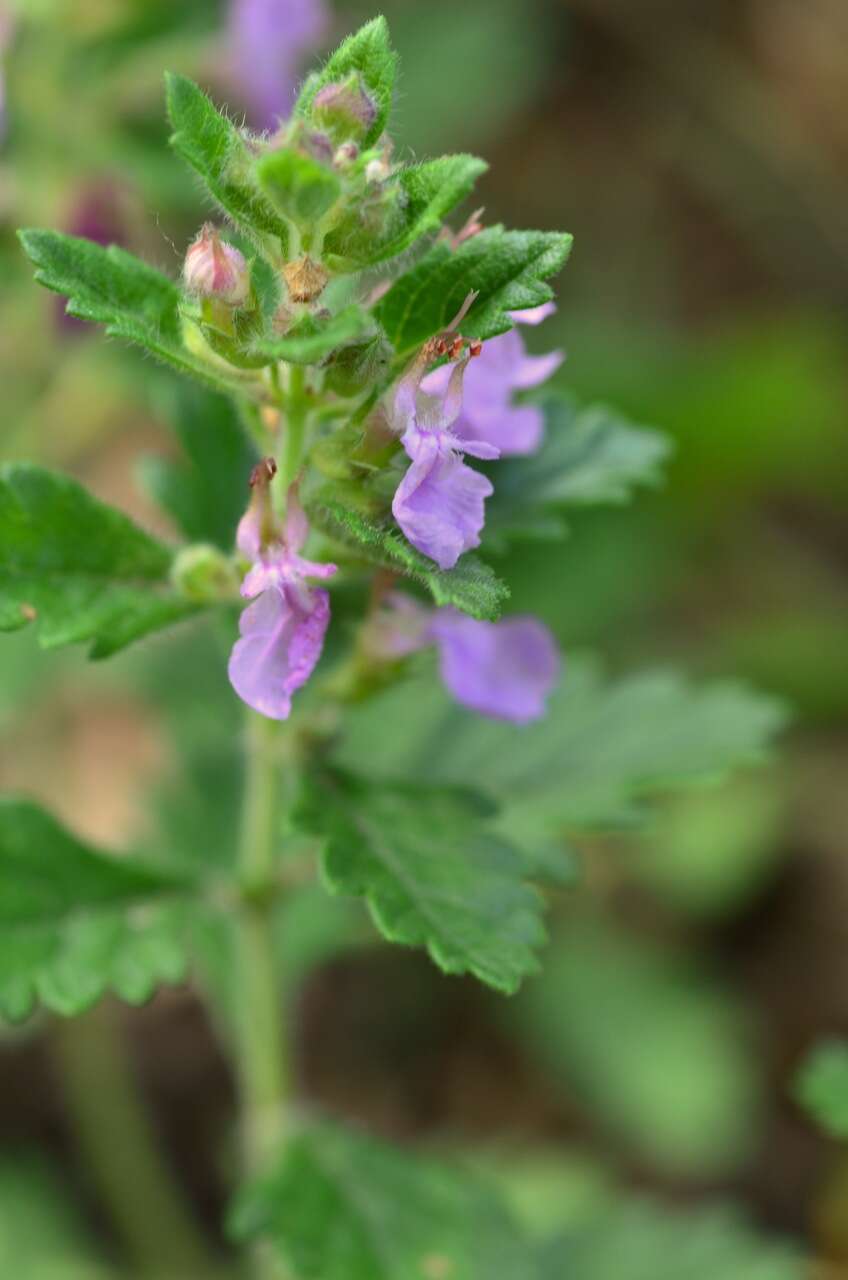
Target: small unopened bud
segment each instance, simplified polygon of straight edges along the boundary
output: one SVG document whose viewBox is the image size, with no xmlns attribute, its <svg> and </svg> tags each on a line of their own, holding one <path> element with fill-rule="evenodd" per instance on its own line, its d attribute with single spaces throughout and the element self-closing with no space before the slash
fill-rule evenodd
<svg viewBox="0 0 848 1280">
<path fill-rule="evenodd" d="M 475 358 L 481 355 L 483 348 L 483 342 L 479 340 L 473 340 L 469 343 L 469 347 L 468 349 L 470 358 Z"/>
<path fill-rule="evenodd" d="M 249 268 L 244 257 L 238 249 L 222 240 L 214 227 L 206 224 L 187 252 L 183 270 L 184 281 L 188 290 L 202 298 L 216 299 L 235 307 L 243 306 L 249 297 L 251 288 Z"/>
<path fill-rule="evenodd" d="M 365 90 L 358 75 L 354 74 L 345 81 L 331 83 L 320 89 L 313 100 L 312 109 L 314 118 L 323 126 L 344 137 L 362 138 L 374 123 L 377 117 L 377 104 Z"/>
<path fill-rule="evenodd" d="M 373 159 L 369 161 L 365 168 L 365 173 L 366 181 L 370 183 L 376 183 L 385 181 L 389 176 L 391 172 L 391 167 L 387 159 L 381 156 Z"/>
<path fill-rule="evenodd" d="M 310 258 L 308 254 L 297 260 L 288 263 L 282 268 L 291 301 L 297 303 L 310 303 L 320 296 L 329 280 L 329 275 L 323 266 Z"/>
<path fill-rule="evenodd" d="M 359 157 L 359 147 L 355 142 L 349 141 L 339 146 L 336 151 L 333 158 L 334 166 L 338 168 L 344 168 L 353 163 Z"/>
<path fill-rule="evenodd" d="M 207 603 L 236 598 L 238 591 L 238 579 L 232 560 L 216 547 L 205 544 L 194 544 L 184 548 L 177 554 L 171 572 L 172 582 L 181 595 L 195 603 Z"/>
</svg>

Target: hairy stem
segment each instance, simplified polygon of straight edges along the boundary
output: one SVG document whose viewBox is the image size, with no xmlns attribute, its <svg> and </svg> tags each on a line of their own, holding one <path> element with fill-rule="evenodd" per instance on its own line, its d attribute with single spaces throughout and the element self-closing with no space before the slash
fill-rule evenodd
<svg viewBox="0 0 848 1280">
<path fill-rule="evenodd" d="M 305 373 L 303 367 L 291 365 L 289 371 L 289 377 L 285 423 L 285 437 L 282 463 L 283 479 L 286 490 L 296 478 L 301 465 L 308 410 L 308 403 L 305 387 Z"/>
<path fill-rule="evenodd" d="M 245 787 L 239 862 L 243 893 L 236 920 L 239 973 L 239 1000 L 237 1038 L 237 1070 L 239 1087 L 243 1168 L 248 1176 L 261 1171 L 283 1133 L 289 1080 L 287 1055 L 273 945 L 272 916 L 275 899 L 275 867 L 282 822 L 281 804 L 282 786 L 279 767 L 280 725 L 249 711 L 245 767 Z M 279 1263 L 261 1248 L 254 1255 L 255 1275 L 262 1280 L 282 1280 L 284 1274 Z"/>
<path fill-rule="evenodd" d="M 180 1189 L 157 1143 L 136 1084 L 114 1008 L 103 1003 L 78 1019 L 56 1022 L 53 1041 L 61 1067 L 72 1128 L 93 1183 L 135 1267 L 142 1275 L 160 1280 L 198 1280 L 218 1274 L 201 1235 L 183 1202 Z"/>
</svg>

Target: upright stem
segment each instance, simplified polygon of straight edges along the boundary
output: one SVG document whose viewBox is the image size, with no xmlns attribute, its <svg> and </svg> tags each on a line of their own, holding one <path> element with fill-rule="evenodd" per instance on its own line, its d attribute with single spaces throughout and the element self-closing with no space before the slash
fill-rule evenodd
<svg viewBox="0 0 848 1280">
<path fill-rule="evenodd" d="M 149 1119 L 133 1077 L 132 1067 L 114 1009 L 103 1003 L 77 1019 L 56 1022 L 53 1041 L 60 1060 L 75 1138 L 94 1184 L 137 1270 L 144 1276 L 167 1280 L 199 1280 L 217 1273 L 200 1231 L 183 1202 L 181 1190 L 152 1132 Z"/>
<path fill-rule="evenodd" d="M 283 477 L 285 488 L 292 484 L 297 476 L 301 463 L 307 417 L 308 403 L 305 392 L 305 371 L 300 365 L 290 365 L 285 421 L 285 434 L 283 464 Z"/>
<path fill-rule="evenodd" d="M 279 724 L 249 711 L 247 730 L 243 816 L 238 859 L 243 893 L 236 916 L 239 974 L 237 1068 L 240 1100 L 242 1157 L 246 1176 L 261 1171 L 282 1135 L 285 1123 L 284 1108 L 289 1086 L 288 1062 L 282 1017 L 282 1000 L 277 978 L 273 944 L 272 915 L 275 899 L 275 864 L 282 823 L 281 803 L 282 781 L 279 775 Z M 257 1278 L 283 1280 L 280 1264 L 261 1248 L 253 1255 Z"/>
</svg>

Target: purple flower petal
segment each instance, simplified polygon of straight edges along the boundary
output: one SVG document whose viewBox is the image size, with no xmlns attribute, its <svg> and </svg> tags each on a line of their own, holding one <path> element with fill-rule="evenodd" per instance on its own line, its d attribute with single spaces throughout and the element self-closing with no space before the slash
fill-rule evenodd
<svg viewBox="0 0 848 1280">
<path fill-rule="evenodd" d="M 548 628 L 531 616 L 517 616 L 494 623 L 475 620 L 452 609 L 438 610 L 431 627 L 431 633 L 439 649 L 441 677 L 456 701 L 483 715 L 522 724 L 544 716 L 546 699 L 557 682 L 561 664 L 557 646 Z"/>
<path fill-rule="evenodd" d="M 395 519 L 412 545 L 435 561 L 443 570 L 452 568 L 464 552 L 479 545 L 481 531 L 485 520 L 484 503 L 494 490 L 487 478 L 464 464 L 460 456 L 444 443 L 437 433 L 419 432 L 412 429 L 404 436 L 404 446 L 413 460 L 395 493 L 392 508 Z"/>
<path fill-rule="evenodd" d="M 253 709 L 272 719 L 286 719 L 290 715 L 292 694 L 309 678 L 320 656 L 330 615 L 329 597 L 327 591 L 286 584 L 269 588 L 243 611 L 240 620 L 241 637 L 233 647 L 228 669 L 230 681 L 237 695 Z"/>
<path fill-rule="evenodd" d="M 517 323 L 528 324 L 532 326 L 538 325 L 555 313 L 556 305 L 552 300 L 533 308 L 513 311 L 509 313 L 512 319 Z"/>
<path fill-rule="evenodd" d="M 527 354 L 523 339 L 516 329 L 484 342 L 481 354 L 471 363 L 466 375 L 462 410 L 453 428 L 459 447 L 470 453 L 488 444 L 502 455 L 532 454 L 540 445 L 544 428 L 543 415 L 537 407 L 513 404 L 514 392 L 537 386 L 548 378 L 562 364 L 563 356 L 560 351 L 537 357 Z M 445 366 L 426 375 L 422 383 L 422 391 L 429 396 L 445 395 L 450 374 Z M 545 304 L 539 308 L 510 314 L 519 323 L 538 324 L 555 310 L 553 304 Z"/>
<path fill-rule="evenodd" d="M 329 13 L 325 0 L 231 0 L 228 39 L 233 76 L 250 110 L 253 125 L 259 129 L 274 128 L 279 116 L 287 116 L 293 104 L 301 64 L 305 56 L 323 41 L 329 28 Z"/>
</svg>

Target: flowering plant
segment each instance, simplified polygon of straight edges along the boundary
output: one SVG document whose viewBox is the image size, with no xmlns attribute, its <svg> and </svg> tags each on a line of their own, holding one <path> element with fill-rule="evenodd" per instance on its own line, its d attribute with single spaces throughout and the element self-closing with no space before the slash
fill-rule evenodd
<svg viewBox="0 0 848 1280">
<path fill-rule="evenodd" d="M 217 616 L 229 645 L 228 681 L 246 709 L 244 802 L 239 847 L 223 871 L 156 858 L 119 859 L 81 843 L 30 802 L 7 798 L 0 806 L 0 863 L 8 884 L 0 958 L 0 1010 L 22 1020 L 39 1003 L 64 1016 L 80 1013 L 110 989 L 129 1002 L 145 1001 L 159 984 L 206 972 L 209 940 L 231 959 L 235 994 L 221 1014 L 240 1084 L 244 1181 L 228 1220 L 234 1238 L 249 1244 L 259 1274 L 347 1280 L 546 1275 L 544 1259 L 477 1180 L 294 1109 L 289 1101 L 275 921 L 309 864 L 330 894 L 362 899 L 384 940 L 424 948 L 445 973 L 470 974 L 507 995 L 535 970 L 544 940 L 542 888 L 568 880 L 573 861 L 565 839 L 594 828 L 638 821 L 645 792 L 716 773 L 757 756 L 780 719 L 771 703 L 728 685 L 694 692 L 676 677 L 650 675 L 607 685 L 591 662 L 564 661 L 544 620 L 509 611 L 509 588 L 493 568 L 505 544 L 564 538 L 567 506 L 622 500 L 635 484 L 655 481 L 667 451 L 664 438 L 599 407 L 579 410 L 569 397 L 539 390 L 563 356 L 527 354 L 522 326 L 539 326 L 554 310 L 549 280 L 568 258 L 569 236 L 484 225 L 479 211 L 455 231 L 445 223 L 486 167 L 468 154 L 411 164 L 396 157 L 387 131 L 396 63 L 382 18 L 352 36 L 302 87 L 290 118 L 261 135 L 236 126 L 188 79 L 168 77 L 173 148 L 194 169 L 217 212 L 188 248 L 178 282 L 119 248 L 40 229 L 20 233 L 41 284 L 67 296 L 70 315 L 96 322 L 206 389 L 176 398 L 187 460 L 148 472 L 152 489 L 187 541 L 170 547 L 63 475 L 18 463 L 0 472 L 0 629 L 36 628 L 43 646 L 86 642 L 97 659 L 188 618 Z"/>
</svg>

